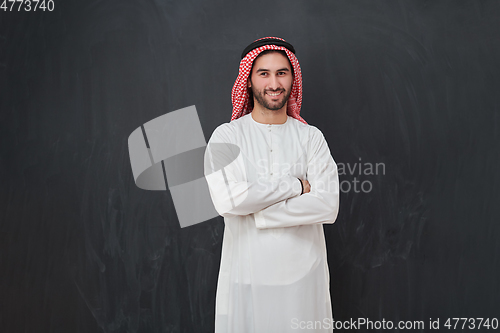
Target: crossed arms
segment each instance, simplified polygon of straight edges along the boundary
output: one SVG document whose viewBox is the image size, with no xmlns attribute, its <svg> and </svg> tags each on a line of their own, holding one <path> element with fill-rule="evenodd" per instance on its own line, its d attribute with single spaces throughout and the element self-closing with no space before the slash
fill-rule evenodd
<svg viewBox="0 0 500 333">
<path fill-rule="evenodd" d="M 230 139 L 222 125 L 215 130 L 210 139 L 205 154 L 205 176 L 215 208 L 220 215 L 227 218 L 243 215 L 254 214 L 256 227 L 260 229 L 284 227 L 322 223 L 334 223 L 338 215 L 339 203 L 339 184 L 337 166 L 332 157 L 325 138 L 319 129 L 313 128 L 308 147 L 309 151 L 307 166 L 307 179 L 310 184 L 310 192 L 301 195 L 301 184 L 297 178 L 289 175 L 284 175 L 274 180 L 259 179 L 256 183 L 247 181 L 247 172 L 243 158 L 238 147 L 230 143 Z"/>
</svg>

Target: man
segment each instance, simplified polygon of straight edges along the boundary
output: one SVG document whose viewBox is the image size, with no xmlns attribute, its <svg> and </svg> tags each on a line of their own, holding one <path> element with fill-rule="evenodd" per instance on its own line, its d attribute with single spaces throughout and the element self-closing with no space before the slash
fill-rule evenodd
<svg viewBox="0 0 500 333">
<path fill-rule="evenodd" d="M 256 40 L 243 51 L 238 77 L 232 91 L 233 114 L 231 121 L 217 127 L 210 138 L 205 155 L 205 175 L 215 208 L 224 218 L 225 226 L 216 301 L 215 333 L 243 333 L 318 332 L 331 332 L 332 313 L 329 289 L 329 278 L 323 224 L 331 224 L 336 220 L 339 206 L 339 185 L 337 168 L 323 135 L 319 129 L 306 123 L 299 115 L 302 101 L 302 83 L 300 67 L 293 47 L 282 38 L 267 37 Z"/>
</svg>

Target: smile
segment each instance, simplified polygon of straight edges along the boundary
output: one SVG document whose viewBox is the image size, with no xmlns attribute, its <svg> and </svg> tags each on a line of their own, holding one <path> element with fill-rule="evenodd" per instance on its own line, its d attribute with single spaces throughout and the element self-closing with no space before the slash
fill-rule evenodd
<svg viewBox="0 0 500 333">
<path fill-rule="evenodd" d="M 281 94 L 283 92 L 282 91 L 275 93 L 271 93 L 267 92 L 267 94 L 273 97 L 275 97 Z"/>
</svg>

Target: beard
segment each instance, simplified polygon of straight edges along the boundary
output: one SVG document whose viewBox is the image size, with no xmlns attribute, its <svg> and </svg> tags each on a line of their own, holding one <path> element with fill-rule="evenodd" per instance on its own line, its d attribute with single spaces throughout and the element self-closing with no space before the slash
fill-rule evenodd
<svg viewBox="0 0 500 333">
<path fill-rule="evenodd" d="M 254 86 L 251 87 L 252 93 L 258 103 L 265 108 L 273 111 L 280 110 L 285 105 L 289 98 L 291 91 L 291 87 L 289 90 L 283 89 L 279 89 L 275 91 L 270 90 L 266 90 L 260 91 L 254 90 Z M 276 93 L 282 91 L 282 99 L 280 100 L 269 102 L 266 100 L 265 95 L 266 92 L 272 93 Z"/>
</svg>

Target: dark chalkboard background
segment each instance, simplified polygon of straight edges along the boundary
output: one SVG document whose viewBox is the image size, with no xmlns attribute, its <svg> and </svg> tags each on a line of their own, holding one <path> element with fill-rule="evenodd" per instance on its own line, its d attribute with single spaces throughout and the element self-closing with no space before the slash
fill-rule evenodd
<svg viewBox="0 0 500 333">
<path fill-rule="evenodd" d="M 336 162 L 345 165 L 340 213 L 335 224 L 324 226 L 328 250 L 334 319 L 367 318 L 371 320 L 423 320 L 429 332 L 429 318 L 440 319 L 441 329 L 447 317 L 500 317 L 500 39 L 500 1 L 316 1 L 312 0 L 264 1 L 54 0 L 54 12 L 31 12 L 0 12 L 0 178 L 0 332 L 213 332 L 216 287 L 224 223 L 221 217 L 181 230 L 169 192 L 144 191 L 134 186 L 127 147 L 128 135 L 141 124 L 156 117 L 190 105 L 196 105 L 206 140 L 218 125 L 231 120 L 230 92 L 237 74 L 241 51 L 251 41 L 264 36 L 281 36 L 295 46 L 303 74 L 304 100 L 301 114 L 308 123 L 322 130 Z M 359 163 L 384 163 L 386 172 L 373 175 L 347 169 Z M 356 181 L 371 185 L 371 192 L 348 190 Z"/>
</svg>

